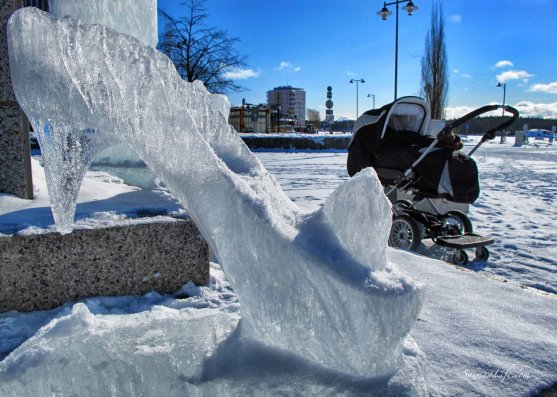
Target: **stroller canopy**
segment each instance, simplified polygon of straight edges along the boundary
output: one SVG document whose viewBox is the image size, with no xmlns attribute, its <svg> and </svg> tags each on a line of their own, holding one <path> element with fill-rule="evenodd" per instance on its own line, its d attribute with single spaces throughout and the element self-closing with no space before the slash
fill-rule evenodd
<svg viewBox="0 0 557 397">
<path fill-rule="evenodd" d="M 370 110 L 362 114 L 355 123 L 352 141 L 355 139 L 359 131 L 363 127 L 373 125 L 374 132 L 377 136 L 375 138 L 380 140 L 384 137 L 387 126 L 397 131 L 403 130 L 416 132 L 422 135 L 426 135 L 428 131 L 431 114 L 429 103 L 423 99 L 418 97 L 409 96 L 403 97 L 378 109 Z"/>
<path fill-rule="evenodd" d="M 374 167 L 371 154 L 375 152 L 380 142 L 385 136 L 386 131 L 388 127 L 396 131 L 410 131 L 423 136 L 427 135 L 430 121 L 431 113 L 429 103 L 420 97 L 407 96 L 385 105 L 381 108 L 367 111 L 358 118 L 355 123 L 353 135 L 348 148 L 349 152 L 348 167 L 348 171 L 351 176 L 358 172 L 362 169 L 368 167 Z"/>
</svg>

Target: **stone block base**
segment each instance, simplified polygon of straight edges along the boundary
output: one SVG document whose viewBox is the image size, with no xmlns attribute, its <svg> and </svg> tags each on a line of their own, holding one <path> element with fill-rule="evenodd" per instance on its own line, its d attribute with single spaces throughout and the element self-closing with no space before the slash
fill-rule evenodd
<svg viewBox="0 0 557 397">
<path fill-rule="evenodd" d="M 66 235 L 55 233 L 0 238 L 0 312 L 13 310 L 30 311 L 49 309 L 65 303 L 92 296 L 140 295 L 152 290 L 162 293 L 174 293 L 185 283 L 190 280 L 199 285 L 209 283 L 209 249 L 192 220 L 187 219 L 161 223 L 156 223 L 88 230 L 78 230 Z"/>
</svg>

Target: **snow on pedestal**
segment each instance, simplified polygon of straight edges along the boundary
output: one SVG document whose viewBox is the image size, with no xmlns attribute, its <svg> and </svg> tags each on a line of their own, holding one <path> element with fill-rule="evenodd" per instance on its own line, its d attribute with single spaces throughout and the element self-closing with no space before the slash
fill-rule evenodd
<svg viewBox="0 0 557 397">
<path fill-rule="evenodd" d="M 287 353 L 332 372 L 370 379 L 393 375 L 401 366 L 401 347 L 419 312 L 423 296 L 421 287 L 386 263 L 385 251 L 391 216 L 390 205 L 374 172 L 368 169 L 338 187 L 320 210 L 312 214 L 304 214 L 284 193 L 277 182 L 241 140 L 215 105 L 215 100 L 200 82 L 188 83 L 182 80 L 167 57 L 136 39 L 99 25 L 86 25 L 70 18 L 57 19 L 36 9 L 25 9 L 13 14 L 9 24 L 9 43 L 15 93 L 39 134 L 51 199 L 58 224 L 62 218 L 64 231 L 71 230 L 72 206 L 65 201 L 77 193 L 83 175 L 96 151 L 114 141 L 127 142 L 166 185 L 188 211 L 212 248 L 241 302 L 242 319 L 236 330 L 241 340 L 252 341 L 273 351 Z M 195 363 L 201 370 L 206 359 L 198 356 Z M 184 337 L 205 339 L 196 333 Z"/>
</svg>

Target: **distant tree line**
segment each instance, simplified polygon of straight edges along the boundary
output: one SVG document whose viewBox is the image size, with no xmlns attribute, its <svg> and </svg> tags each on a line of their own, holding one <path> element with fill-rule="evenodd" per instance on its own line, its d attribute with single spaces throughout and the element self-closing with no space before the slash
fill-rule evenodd
<svg viewBox="0 0 557 397">
<path fill-rule="evenodd" d="M 352 132 L 354 125 L 355 121 L 353 120 L 341 120 L 337 121 L 334 121 L 331 126 L 331 130 L 333 131 L 340 132 Z"/>
<path fill-rule="evenodd" d="M 508 118 L 499 116 L 493 116 L 489 117 L 478 117 L 458 127 L 456 132 L 460 135 L 473 134 L 482 134 L 504 122 Z M 506 130 L 512 134 L 516 131 L 523 130 L 525 123 L 528 127 L 528 129 L 542 129 L 551 130 L 553 126 L 557 126 L 557 119 L 532 118 L 528 117 L 519 117 L 519 119 L 509 127 Z M 449 123 L 452 120 L 448 120 Z"/>
<path fill-rule="evenodd" d="M 460 135 L 477 135 L 482 134 L 495 127 L 503 123 L 508 117 L 502 117 L 492 116 L 490 117 L 478 117 L 458 127 L 456 132 Z M 528 129 L 540 129 L 551 130 L 553 126 L 557 126 L 557 119 L 550 119 L 526 117 L 519 117 L 519 119 L 508 128 L 505 130 L 511 135 L 516 131 L 523 130 L 524 125 L 528 125 Z M 345 119 L 333 122 L 331 126 L 333 131 L 342 132 L 352 132 L 354 125 L 354 120 L 348 120 Z M 454 120 L 447 120 L 448 123 Z"/>
</svg>

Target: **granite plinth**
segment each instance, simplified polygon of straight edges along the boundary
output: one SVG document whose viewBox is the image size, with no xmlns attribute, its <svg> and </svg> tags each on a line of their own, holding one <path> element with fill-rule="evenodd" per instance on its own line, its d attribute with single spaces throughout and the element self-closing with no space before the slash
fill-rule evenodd
<svg viewBox="0 0 557 397">
<path fill-rule="evenodd" d="M 196 284 L 207 284 L 209 280 L 209 249 L 192 220 L 187 219 L 160 223 L 149 223 L 129 226 L 75 231 L 65 235 L 54 233 L 6 237 L 0 238 L 0 312 L 13 310 L 30 311 L 50 309 L 65 303 L 92 296 L 140 295 L 153 290 L 162 293 L 174 293 L 185 283 L 191 280 Z"/>
</svg>

